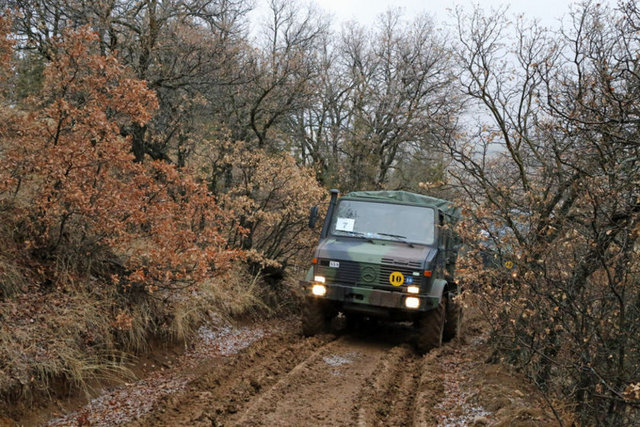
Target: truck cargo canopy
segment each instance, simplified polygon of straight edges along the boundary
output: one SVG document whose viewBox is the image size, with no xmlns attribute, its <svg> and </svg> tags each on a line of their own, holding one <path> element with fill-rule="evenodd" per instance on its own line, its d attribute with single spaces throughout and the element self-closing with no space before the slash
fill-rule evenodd
<svg viewBox="0 0 640 427">
<path fill-rule="evenodd" d="M 428 207 L 440 210 L 444 214 L 453 222 L 457 222 L 460 217 L 460 209 L 454 206 L 453 202 L 424 195 L 403 191 L 361 191 L 349 193 L 343 196 L 342 199 L 368 201 L 386 202 Z"/>
</svg>

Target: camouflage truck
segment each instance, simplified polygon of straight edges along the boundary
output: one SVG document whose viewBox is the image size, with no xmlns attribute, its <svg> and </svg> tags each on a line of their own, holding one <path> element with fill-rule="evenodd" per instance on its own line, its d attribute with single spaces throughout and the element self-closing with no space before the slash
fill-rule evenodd
<svg viewBox="0 0 640 427">
<path fill-rule="evenodd" d="M 328 330 L 334 316 L 341 312 L 346 316 L 348 324 L 363 318 L 383 318 L 395 321 L 413 321 L 416 331 L 414 344 L 419 352 L 424 353 L 457 335 L 461 320 L 461 307 L 452 299 L 460 292 L 453 278 L 460 240 L 453 228 L 461 212 L 448 201 L 403 191 L 372 191 L 352 192 L 338 199 L 338 190 L 331 190 L 331 197 L 318 245 L 314 253 L 311 267 L 303 283 L 306 300 L 303 315 L 303 333 L 308 336 Z M 312 228 L 317 221 L 318 209 L 313 207 L 309 224 Z"/>
</svg>

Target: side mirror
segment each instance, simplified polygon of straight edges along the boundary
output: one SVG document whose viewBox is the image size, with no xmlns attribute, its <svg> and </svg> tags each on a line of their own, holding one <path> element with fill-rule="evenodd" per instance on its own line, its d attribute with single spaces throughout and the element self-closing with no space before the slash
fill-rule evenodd
<svg viewBox="0 0 640 427">
<path fill-rule="evenodd" d="M 318 206 L 314 206 L 310 209 L 309 222 L 309 228 L 314 229 L 318 218 Z"/>
</svg>

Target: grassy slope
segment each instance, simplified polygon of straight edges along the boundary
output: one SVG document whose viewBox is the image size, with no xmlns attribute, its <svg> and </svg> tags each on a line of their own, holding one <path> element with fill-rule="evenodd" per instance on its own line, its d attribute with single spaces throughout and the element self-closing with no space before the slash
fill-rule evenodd
<svg viewBox="0 0 640 427">
<path fill-rule="evenodd" d="M 28 250 L 16 227 L 3 226 L 0 230 L 0 414 L 12 414 L 29 407 L 31 402 L 43 397 L 85 389 L 89 383 L 128 375 L 128 363 L 138 354 L 146 350 L 150 339 L 159 339 L 176 342 L 188 339 L 207 315 L 238 316 L 264 306 L 258 296 L 259 286 L 240 263 L 224 276 L 213 278 L 176 294 L 169 300 L 160 293 L 152 295 L 125 293 L 105 284 L 108 271 L 95 275 L 95 265 L 101 263 L 100 254 L 59 254 L 43 261 Z"/>
</svg>

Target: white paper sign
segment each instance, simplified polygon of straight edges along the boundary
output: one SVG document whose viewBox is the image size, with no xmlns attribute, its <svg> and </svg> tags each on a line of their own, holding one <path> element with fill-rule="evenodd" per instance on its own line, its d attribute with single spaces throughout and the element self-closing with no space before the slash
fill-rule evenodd
<svg viewBox="0 0 640 427">
<path fill-rule="evenodd" d="M 353 231 L 355 222 L 355 219 L 345 218 L 339 218 L 341 217 L 337 218 L 336 229 L 338 231 L 344 231 L 349 232 Z"/>
</svg>

